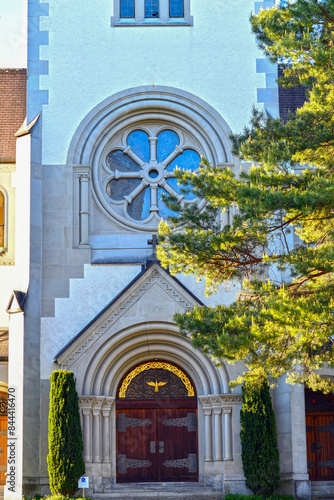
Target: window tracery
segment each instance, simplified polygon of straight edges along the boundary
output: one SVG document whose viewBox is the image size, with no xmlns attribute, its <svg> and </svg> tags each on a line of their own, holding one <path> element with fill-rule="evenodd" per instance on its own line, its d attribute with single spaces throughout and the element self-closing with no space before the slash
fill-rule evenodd
<svg viewBox="0 0 334 500">
<path fill-rule="evenodd" d="M 154 123 L 142 128 L 135 128 L 114 141 L 105 158 L 103 165 L 103 174 L 101 178 L 109 204 L 112 210 L 124 215 L 128 220 L 143 223 L 158 223 L 162 217 L 166 218 L 170 215 L 176 215 L 167 206 L 163 199 L 163 195 L 174 195 L 181 204 L 196 203 L 196 196 L 189 190 L 185 189 L 178 184 L 175 172 L 177 168 L 194 172 L 198 169 L 200 162 L 200 155 L 197 149 L 191 144 L 190 137 L 186 137 L 179 131 L 158 127 Z M 122 138 L 125 143 L 122 148 Z"/>
</svg>

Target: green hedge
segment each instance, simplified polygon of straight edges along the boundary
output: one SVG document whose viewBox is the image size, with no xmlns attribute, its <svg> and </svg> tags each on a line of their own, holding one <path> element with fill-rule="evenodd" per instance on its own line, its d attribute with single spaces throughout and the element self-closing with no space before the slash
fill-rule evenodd
<svg viewBox="0 0 334 500">
<path fill-rule="evenodd" d="M 53 372 L 50 378 L 51 383 L 50 394 L 49 423 L 49 453 L 47 457 L 51 493 L 61 499 L 58 495 L 65 496 L 73 496 L 78 489 L 78 479 L 85 473 L 85 465 L 83 459 L 83 444 L 79 410 L 78 397 L 75 387 L 74 373 L 63 370 L 59 370 Z"/>
<path fill-rule="evenodd" d="M 261 495 L 269 498 L 274 495 L 279 486 L 280 473 L 279 454 L 277 444 L 277 438 L 275 418 L 269 391 L 269 385 L 265 380 L 257 384 L 246 382 L 242 388 L 242 409 L 240 414 L 241 428 L 240 439 L 241 437 L 243 471 L 246 479 L 246 486 L 256 495 Z"/>
</svg>

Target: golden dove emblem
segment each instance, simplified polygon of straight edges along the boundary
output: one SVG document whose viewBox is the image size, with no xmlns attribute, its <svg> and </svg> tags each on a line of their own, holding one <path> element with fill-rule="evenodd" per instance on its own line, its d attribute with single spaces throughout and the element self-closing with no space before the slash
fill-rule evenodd
<svg viewBox="0 0 334 500">
<path fill-rule="evenodd" d="M 145 382 L 150 386 L 151 386 L 155 388 L 154 392 L 159 392 L 159 387 L 162 386 L 166 385 L 167 382 L 158 382 L 157 380 L 154 382 Z"/>
</svg>

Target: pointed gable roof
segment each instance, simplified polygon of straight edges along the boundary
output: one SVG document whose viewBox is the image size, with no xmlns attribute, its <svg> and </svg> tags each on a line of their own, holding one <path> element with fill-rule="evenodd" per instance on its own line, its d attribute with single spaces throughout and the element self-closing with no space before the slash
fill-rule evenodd
<svg viewBox="0 0 334 500">
<path fill-rule="evenodd" d="M 183 284 L 176 278 L 172 276 L 156 262 L 152 262 L 144 269 L 116 296 L 111 300 L 109 304 L 105 307 L 67 344 L 55 355 L 54 362 L 59 364 L 66 369 L 69 366 L 83 353 L 119 319 L 137 303 L 147 300 L 146 295 L 150 293 L 150 300 L 156 298 L 159 294 L 163 296 L 164 304 L 175 304 L 175 311 L 180 310 L 186 311 L 194 307 L 196 304 L 203 305 L 202 301 L 198 298 Z M 171 322 L 173 314 L 168 318 Z M 163 319 L 160 314 L 159 319 Z"/>
</svg>

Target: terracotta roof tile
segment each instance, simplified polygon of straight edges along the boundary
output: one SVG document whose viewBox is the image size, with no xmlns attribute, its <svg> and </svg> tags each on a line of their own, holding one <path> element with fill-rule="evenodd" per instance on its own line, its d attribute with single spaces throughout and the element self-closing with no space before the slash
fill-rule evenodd
<svg viewBox="0 0 334 500">
<path fill-rule="evenodd" d="M 14 135 L 22 124 L 26 116 L 26 97 L 27 73 L 27 69 L 0 69 L 0 161 L 15 161 L 15 157 L 16 139 Z"/>
</svg>

